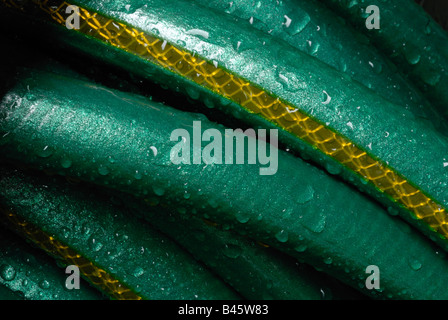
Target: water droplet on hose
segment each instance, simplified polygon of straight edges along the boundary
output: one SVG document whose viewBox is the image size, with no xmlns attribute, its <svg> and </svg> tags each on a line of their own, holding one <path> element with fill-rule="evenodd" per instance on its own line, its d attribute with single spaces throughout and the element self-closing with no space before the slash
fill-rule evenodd
<svg viewBox="0 0 448 320">
<path fill-rule="evenodd" d="M 102 165 L 101 164 L 98 168 L 98 173 L 103 176 L 107 175 L 109 174 L 109 170 L 106 166 Z"/>
<path fill-rule="evenodd" d="M 133 274 L 135 277 L 139 277 L 143 275 L 144 273 L 144 269 L 140 267 L 138 267 L 134 270 Z"/>
<path fill-rule="evenodd" d="M 200 91 L 195 88 L 191 86 L 189 86 L 185 89 L 190 98 L 194 100 L 198 100 L 200 97 Z"/>
<path fill-rule="evenodd" d="M 224 255 L 230 258 L 235 259 L 239 257 L 241 253 L 241 249 L 239 246 L 232 244 L 226 244 L 224 248 L 223 253 Z"/>
<path fill-rule="evenodd" d="M 38 156 L 44 158 L 50 157 L 53 153 L 53 149 L 47 145 L 37 152 Z"/>
<path fill-rule="evenodd" d="M 419 53 L 418 49 L 414 48 L 411 48 L 409 45 L 405 47 L 405 57 L 409 64 L 414 65 L 418 63 L 420 61 L 421 57 L 420 53 Z"/>
<path fill-rule="evenodd" d="M 296 202 L 300 204 L 304 204 L 312 200 L 313 199 L 315 190 L 314 190 L 312 186 L 308 185 L 307 185 L 305 189 L 299 193 L 297 193 L 296 200 Z"/>
<path fill-rule="evenodd" d="M 43 289 L 48 289 L 50 287 L 50 283 L 46 280 L 43 280 L 43 281 L 39 283 L 39 287 L 41 287 Z"/>
<path fill-rule="evenodd" d="M 134 176 L 135 179 L 137 180 L 141 180 L 142 178 L 142 174 L 137 170 L 136 169 Z"/>
<path fill-rule="evenodd" d="M 284 243 L 288 241 L 288 232 L 284 230 L 282 230 L 280 231 L 275 234 L 275 238 L 280 242 Z"/>
<path fill-rule="evenodd" d="M 420 270 L 422 266 L 421 262 L 415 259 L 413 259 L 409 261 L 409 264 L 412 269 L 416 271 Z"/>
<path fill-rule="evenodd" d="M 302 252 L 306 251 L 307 247 L 307 245 L 303 244 L 299 244 L 301 245 L 296 246 L 294 250 L 298 252 Z"/>
<path fill-rule="evenodd" d="M 91 237 L 89 241 L 89 245 L 90 249 L 96 252 L 100 251 L 103 247 L 103 245 L 99 240 L 94 237 Z"/>
<path fill-rule="evenodd" d="M 388 207 L 387 210 L 388 213 L 393 216 L 397 216 L 399 212 L 398 211 L 398 210 L 392 207 Z"/>
<path fill-rule="evenodd" d="M 287 71 L 279 71 L 277 75 L 279 83 L 280 82 L 281 83 L 285 90 L 292 92 L 297 92 L 295 91 L 306 89 L 307 87 L 306 83 L 302 81 L 299 80 L 295 74 Z"/>
<path fill-rule="evenodd" d="M 6 281 L 11 281 L 15 279 L 16 273 L 15 269 L 12 266 L 8 265 L 2 265 L 0 268 L 0 276 Z"/>
<path fill-rule="evenodd" d="M 66 158 L 65 158 L 61 160 L 61 166 L 64 168 L 70 168 L 72 164 L 72 161 L 70 159 Z"/>
<path fill-rule="evenodd" d="M 165 193 L 165 189 L 161 187 L 157 186 L 153 186 L 152 188 L 154 193 L 158 196 L 163 196 Z"/>
<path fill-rule="evenodd" d="M 243 212 L 237 212 L 236 214 L 236 218 L 238 222 L 243 223 L 247 223 L 250 219 L 249 215 L 247 213 Z"/>
<path fill-rule="evenodd" d="M 292 23 L 286 30 L 287 33 L 293 36 L 303 31 L 310 21 L 310 17 L 306 12 L 302 12 L 301 16 L 297 18 L 295 17 L 294 16 L 294 20 Z"/>
<path fill-rule="evenodd" d="M 326 163 L 325 164 L 325 168 L 327 171 L 329 173 L 333 175 L 337 175 L 341 174 L 342 170 L 342 169 L 341 165 L 335 164 L 337 163 L 328 162 Z"/>
</svg>

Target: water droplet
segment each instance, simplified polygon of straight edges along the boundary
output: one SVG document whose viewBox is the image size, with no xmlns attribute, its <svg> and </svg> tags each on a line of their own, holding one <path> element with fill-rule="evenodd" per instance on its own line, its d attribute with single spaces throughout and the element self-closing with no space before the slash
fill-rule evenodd
<svg viewBox="0 0 448 320">
<path fill-rule="evenodd" d="M 53 153 L 53 149 L 47 145 L 48 146 L 43 147 L 42 149 L 37 152 L 38 156 L 44 158 L 50 157 Z"/>
<path fill-rule="evenodd" d="M 371 63 L 373 64 L 372 67 L 374 71 L 376 74 L 380 74 L 382 72 L 383 68 L 382 64 L 378 62 L 374 62 L 376 63 Z"/>
<path fill-rule="evenodd" d="M 310 201 L 314 198 L 314 192 L 315 192 L 312 186 L 310 185 L 308 185 L 302 192 L 298 193 L 296 198 L 296 202 L 300 204 L 304 204 Z"/>
<path fill-rule="evenodd" d="M 209 38 L 209 32 L 205 31 L 206 30 L 196 29 L 191 29 L 187 31 L 186 34 L 197 36 L 207 39 Z"/>
<path fill-rule="evenodd" d="M 252 49 L 254 45 L 249 43 L 240 41 L 237 41 L 233 43 L 233 47 L 236 52 L 240 53 L 247 50 Z"/>
<path fill-rule="evenodd" d="M 65 227 L 63 227 L 61 231 L 62 231 L 62 234 L 63 238 L 67 239 L 70 235 L 70 229 L 69 229 Z"/>
<path fill-rule="evenodd" d="M 136 169 L 134 176 L 135 179 L 137 180 L 141 180 L 142 178 L 142 174 L 137 170 Z"/>
<path fill-rule="evenodd" d="M 398 210 L 392 207 L 388 207 L 387 210 L 388 213 L 393 216 L 397 216 L 399 212 L 398 211 Z"/>
<path fill-rule="evenodd" d="M 419 53 L 418 49 L 414 48 L 413 49 L 410 45 L 406 45 L 408 46 L 405 46 L 405 57 L 409 64 L 414 65 L 418 63 L 420 61 L 421 57 L 420 53 Z"/>
<path fill-rule="evenodd" d="M 157 156 L 158 152 L 157 148 L 155 146 L 151 146 L 150 148 L 153 152 L 155 158 Z"/>
<path fill-rule="evenodd" d="M 307 13 L 303 11 L 299 17 L 294 17 L 294 20 L 290 27 L 286 28 L 286 32 L 292 36 L 297 34 L 303 31 L 310 21 L 310 17 Z"/>
<path fill-rule="evenodd" d="M 307 245 L 305 244 L 301 244 L 297 246 L 293 249 L 298 252 L 303 252 L 307 250 Z"/>
<path fill-rule="evenodd" d="M 423 81 L 429 85 L 434 86 L 439 82 L 441 76 L 439 71 L 431 71 L 431 70 L 422 74 L 422 77 Z"/>
<path fill-rule="evenodd" d="M 61 160 L 61 165 L 63 168 L 67 168 L 66 169 L 71 167 L 72 163 L 73 162 L 69 159 L 67 158 L 65 158 Z"/>
<path fill-rule="evenodd" d="M 336 163 L 331 162 L 327 162 L 326 164 L 325 162 L 325 168 L 327 171 L 329 173 L 333 175 L 337 175 L 341 174 L 342 170 L 342 166 Z"/>
<path fill-rule="evenodd" d="M 286 15 L 284 15 L 285 21 L 283 24 L 286 28 L 289 28 L 291 24 L 292 20 L 291 18 L 290 18 Z"/>
<path fill-rule="evenodd" d="M 0 267 L 0 276 L 6 281 L 11 281 L 15 279 L 16 273 L 15 269 L 11 266 L 9 265 L 5 265 L 5 264 Z"/>
<path fill-rule="evenodd" d="M 316 41 L 307 40 L 308 45 L 307 50 L 310 55 L 314 55 L 319 49 L 320 48 L 320 44 Z"/>
<path fill-rule="evenodd" d="M 50 288 L 50 283 L 46 280 L 44 280 L 39 283 L 39 287 L 43 289 L 47 289 Z"/>
<path fill-rule="evenodd" d="M 106 166 L 102 165 L 101 164 L 98 168 L 98 173 L 103 176 L 105 176 L 109 174 L 109 170 Z"/>
<path fill-rule="evenodd" d="M 84 235 L 88 235 L 89 234 L 91 230 L 89 225 L 86 222 L 82 227 L 82 232 Z"/>
<path fill-rule="evenodd" d="M 199 90 L 198 90 L 192 86 L 187 86 L 186 89 L 185 89 L 190 98 L 194 100 L 198 100 L 200 98 L 200 94 Z"/>
<path fill-rule="evenodd" d="M 138 267 L 134 270 L 133 274 L 135 277 L 139 277 L 143 275 L 144 273 L 144 269 L 140 267 Z"/>
<path fill-rule="evenodd" d="M 308 215 L 302 219 L 302 224 L 311 231 L 315 233 L 320 233 L 325 229 L 326 221 L 326 217 L 324 213 L 322 212 L 316 212 L 312 215 Z"/>
<path fill-rule="evenodd" d="M 152 188 L 154 193 L 158 196 L 163 196 L 165 193 L 165 189 L 159 186 L 153 186 Z"/>
<path fill-rule="evenodd" d="M 213 101 L 208 97 L 206 97 L 203 101 L 207 108 L 212 109 L 216 106 L 215 105 Z"/>
<path fill-rule="evenodd" d="M 280 231 L 275 234 L 275 238 L 280 242 L 284 243 L 288 241 L 288 232 L 284 230 L 282 230 Z"/>
<path fill-rule="evenodd" d="M 324 89 L 323 91 L 323 95 L 322 104 L 326 105 L 330 103 L 332 98 L 331 97 Z"/>
<path fill-rule="evenodd" d="M 124 242 L 128 240 L 129 239 L 128 235 L 125 234 L 123 230 L 119 229 L 115 231 L 115 235 L 114 233 L 116 239 L 120 242 Z"/>
<path fill-rule="evenodd" d="M 92 236 L 89 241 L 89 245 L 90 249 L 94 251 L 94 252 L 98 252 L 99 251 L 103 248 L 103 244 L 97 239 L 93 236 Z"/>
<path fill-rule="evenodd" d="M 218 201 L 217 203 L 216 199 L 210 199 L 209 198 L 208 203 L 211 207 L 216 209 L 218 206 Z"/>
<path fill-rule="evenodd" d="M 413 259 L 409 261 L 409 264 L 412 269 L 416 271 L 420 270 L 422 266 L 421 262 L 415 259 Z"/>
<path fill-rule="evenodd" d="M 242 212 L 240 211 L 236 213 L 236 220 L 241 223 L 246 223 L 250 220 L 250 216 L 245 212 Z"/>
<path fill-rule="evenodd" d="M 279 71 L 277 77 L 278 75 L 279 82 L 281 83 L 285 90 L 292 92 L 295 92 L 299 90 L 303 90 L 307 88 L 307 86 L 305 82 L 301 81 L 297 78 L 296 74 L 286 71 L 281 70 L 283 71 Z"/>
<path fill-rule="evenodd" d="M 224 247 L 223 254 L 228 257 L 234 259 L 238 258 L 239 257 L 241 253 L 241 249 L 238 245 L 230 244 L 226 244 Z"/>
</svg>

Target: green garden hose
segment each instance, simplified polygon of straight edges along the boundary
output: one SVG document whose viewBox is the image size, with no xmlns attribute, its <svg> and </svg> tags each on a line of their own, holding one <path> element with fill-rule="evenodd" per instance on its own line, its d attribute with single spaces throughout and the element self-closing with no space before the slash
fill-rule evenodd
<svg viewBox="0 0 448 320">
<path fill-rule="evenodd" d="M 55 26 L 61 41 L 134 73 L 154 80 L 174 90 L 186 92 L 193 98 L 202 100 L 211 107 L 216 106 L 253 126 L 279 129 L 280 141 L 328 170 L 375 197 L 393 212 L 397 213 L 446 249 L 448 231 L 446 207 L 448 203 L 447 183 L 448 179 L 447 140 L 404 108 L 382 98 L 342 73 L 275 38 L 246 24 L 237 23 L 233 17 L 182 0 L 170 1 L 153 0 L 150 6 L 143 0 L 109 2 L 82 0 L 69 3 L 78 6 L 80 14 L 80 29 L 67 29 L 65 24 L 70 15 L 66 11 L 69 2 L 36 1 L 37 5 L 25 5 L 23 11 L 60 24 Z M 284 86 L 284 79 L 278 75 L 286 70 L 295 84 L 291 87 Z"/>
<path fill-rule="evenodd" d="M 57 267 L 54 261 L 44 254 L 36 249 L 31 247 L 16 235 L 1 227 L 0 230 L 0 300 L 103 300 L 105 297 L 89 285 L 81 281 L 79 289 L 74 290 L 70 290 L 65 286 L 67 278 L 70 274 L 66 274 L 64 269 Z"/>
<path fill-rule="evenodd" d="M 81 204 L 96 214 L 107 214 L 100 207 L 106 207 L 103 202 L 110 202 L 132 222 L 126 222 L 134 226 L 135 215 L 144 216 L 163 233 L 167 234 L 179 244 L 190 251 L 197 258 L 209 266 L 212 271 L 220 276 L 245 298 L 253 300 L 270 299 L 316 300 L 321 299 L 358 299 L 363 298 L 360 294 L 337 283 L 306 265 L 298 264 L 292 259 L 283 257 L 271 248 L 267 248 L 248 239 L 219 229 L 199 219 L 180 217 L 163 212 L 161 207 L 151 211 L 145 206 L 133 205 L 137 200 L 129 197 L 125 198 L 126 207 L 115 197 L 110 197 L 106 194 L 93 197 L 96 203 L 92 204 L 85 200 L 87 193 L 95 194 L 90 186 L 83 184 L 71 185 L 61 177 L 47 177 L 40 175 L 32 175 L 9 168 L 2 168 L 1 197 L 9 203 L 13 203 L 12 207 L 24 207 L 21 203 L 26 203 L 29 198 L 43 198 L 45 207 L 57 206 L 57 201 L 67 202 L 69 207 L 77 207 Z M 132 286 L 146 287 L 147 281 L 156 275 L 144 276 L 151 270 L 137 269 L 139 281 Z M 103 260 L 102 264 L 110 263 L 104 267 L 116 269 L 119 262 L 113 257 L 107 261 Z M 124 241 L 129 237 L 119 225 L 114 235 Z M 118 243 L 105 237 L 101 242 L 104 247 L 116 247 Z M 73 215 L 75 210 L 71 210 L 71 219 L 77 217 L 82 219 L 86 214 Z M 70 237 L 79 237 L 77 230 L 70 233 Z M 178 264 L 188 266 L 190 262 L 188 257 L 185 261 Z M 34 220 L 36 226 L 45 225 L 40 221 Z M 58 213 L 65 222 L 68 216 Z M 138 261 L 125 263 L 131 267 Z M 119 250 L 121 255 L 125 256 L 126 250 Z M 64 242 L 71 244 L 75 240 L 69 239 Z M 42 218 L 48 219 L 48 214 L 44 213 Z M 162 284 L 166 292 L 170 288 Z M 153 253 L 153 260 L 158 260 Z M 31 204 L 26 207 L 30 210 Z M 146 232 L 151 232 L 150 227 Z M 171 256 L 171 251 L 166 250 Z M 109 244 L 103 242 L 108 240 Z"/>
<path fill-rule="evenodd" d="M 402 72 L 406 73 L 425 94 L 446 120 L 448 116 L 448 93 L 446 89 L 448 82 L 448 34 L 413 0 L 399 0 L 387 1 L 375 0 L 371 1 L 327 0 L 319 0 L 332 8 L 370 38 L 373 43 L 393 61 Z M 365 10 L 372 5 L 377 6 L 379 15 L 379 29 L 367 29 L 366 20 L 374 12 Z"/>
<path fill-rule="evenodd" d="M 44 170 L 91 182 L 97 185 L 122 191 L 145 200 L 149 205 L 158 203 L 178 214 L 196 215 L 203 218 L 267 244 L 309 264 L 372 297 L 389 298 L 446 299 L 447 274 L 443 272 L 448 263 L 430 241 L 349 186 L 321 170 L 283 151 L 278 151 L 278 169 L 275 175 L 260 175 L 261 163 L 225 165 L 215 164 L 175 164 L 171 158 L 172 151 L 180 141 L 171 141 L 170 136 L 175 129 L 182 129 L 194 138 L 194 121 L 200 122 L 202 133 L 211 128 L 224 135 L 225 127 L 208 121 L 204 116 L 179 111 L 136 95 L 117 91 L 84 81 L 39 71 L 35 69 L 18 75 L 18 83 L 4 96 L 0 110 L 1 151 L 4 157 Z M 381 272 L 381 287 L 377 290 L 366 287 L 366 268 L 371 265 L 377 266 Z"/>
<path fill-rule="evenodd" d="M 332 299 L 341 300 L 363 299 L 367 298 L 357 292 L 335 282 L 307 265 L 280 253 L 265 244 L 254 241 L 246 237 L 241 237 L 237 233 L 229 231 L 210 221 L 189 215 L 180 215 L 176 212 L 166 212 L 161 204 L 157 205 L 154 201 L 150 202 L 150 207 L 144 204 L 140 204 L 135 198 L 119 194 L 117 195 L 127 207 L 132 207 L 136 215 L 147 220 L 162 232 L 168 235 L 225 280 L 237 291 L 247 299 L 263 300 L 267 299 L 282 300 L 305 300 Z"/>
<path fill-rule="evenodd" d="M 254 6 L 253 2 L 242 0 L 195 0 L 194 2 L 237 17 L 256 28 L 284 41 L 303 52 L 313 56 L 356 80 L 386 99 L 402 106 L 419 117 L 432 121 L 442 134 L 448 133 L 445 121 L 441 121 L 434 109 L 422 95 L 420 91 L 397 72 L 397 68 L 387 59 L 370 43 L 368 38 L 349 26 L 336 15 L 323 5 L 314 0 L 303 1 L 285 0 L 280 2 L 267 0 L 258 1 Z M 279 74 L 285 87 L 292 86 L 297 79 L 285 69 L 283 74 Z"/>
<path fill-rule="evenodd" d="M 11 228 L 60 261 L 63 265 L 76 265 L 87 280 L 110 297 L 115 299 L 138 300 L 142 299 L 167 300 L 239 299 L 238 295 L 207 269 L 196 261 L 176 244 L 147 225 L 116 209 L 106 201 L 101 201 L 100 197 L 80 193 L 56 184 L 48 184 L 38 183 L 38 178 L 32 179 L 14 171 L 1 168 L 1 187 L 2 221 Z"/>
</svg>

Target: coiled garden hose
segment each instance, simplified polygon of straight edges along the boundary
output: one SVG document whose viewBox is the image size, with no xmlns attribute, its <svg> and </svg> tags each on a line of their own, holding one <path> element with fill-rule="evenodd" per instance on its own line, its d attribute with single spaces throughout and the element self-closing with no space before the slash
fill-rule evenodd
<svg viewBox="0 0 448 320">
<path fill-rule="evenodd" d="M 174 129 L 182 129 L 194 138 L 194 121 L 200 121 L 202 134 L 208 128 L 224 134 L 225 127 L 208 121 L 204 116 L 179 111 L 136 95 L 112 90 L 92 83 L 40 71 L 36 69 L 20 74 L 16 85 L 4 96 L 0 110 L 1 150 L 4 157 L 44 170 L 91 182 L 98 185 L 122 191 L 145 200 L 150 205 L 159 203 L 181 215 L 188 214 L 203 218 L 267 244 L 309 264 L 372 297 L 391 298 L 446 299 L 447 274 L 443 273 L 447 263 L 430 241 L 354 189 L 323 171 L 283 151 L 278 150 L 278 169 L 275 175 L 259 175 L 263 164 L 175 164 L 170 157 L 172 150 L 180 142 L 169 140 Z M 372 290 L 366 287 L 366 267 L 375 264 L 381 271 L 381 288 Z"/>
<path fill-rule="evenodd" d="M 12 229 L 60 261 L 63 265 L 76 265 L 84 277 L 100 290 L 112 298 L 117 299 L 193 300 L 216 299 L 220 300 L 239 299 L 238 295 L 201 264 L 197 263 L 192 257 L 169 239 L 149 226 L 116 209 L 106 201 L 88 194 L 82 193 L 59 184 L 45 184 L 39 181 L 39 177 L 34 178 L 25 176 L 19 172 L 1 167 L 1 187 L 2 221 Z"/>
<path fill-rule="evenodd" d="M 241 236 L 208 220 L 192 215 L 181 215 L 176 212 L 167 212 L 163 205 L 153 201 L 149 202 L 149 206 L 138 201 L 134 198 L 118 192 L 116 196 L 129 208 L 133 208 L 134 214 L 147 220 L 161 231 L 174 239 L 199 260 L 208 266 L 243 296 L 248 299 L 302 300 L 335 299 L 366 299 L 366 297 L 353 290 L 334 281 L 305 264 L 280 253 L 264 243 L 254 241 L 246 236 Z"/>
<path fill-rule="evenodd" d="M 377 94 L 399 105 L 413 113 L 417 117 L 432 121 L 443 135 L 448 133 L 445 121 L 441 121 L 434 108 L 423 96 L 421 92 L 398 72 L 396 66 L 382 55 L 369 41 L 367 37 L 351 28 L 347 23 L 317 0 L 300 1 L 284 0 L 280 2 L 267 0 L 258 1 L 256 5 L 249 1 L 241 0 L 232 1 L 224 0 L 195 0 L 194 2 L 231 15 L 243 20 L 238 23 L 244 23 L 287 42 L 287 43 L 305 53 L 312 56 L 342 72 L 371 89 Z M 278 74 L 285 87 L 292 87 L 297 80 L 294 75 L 290 74 L 288 79 L 288 71 L 286 67 L 283 73 Z"/>
<path fill-rule="evenodd" d="M 414 0 L 405 0 L 383 1 L 379 0 L 369 1 L 327 0 L 319 0 L 331 8 L 368 37 L 379 49 L 393 61 L 400 71 L 408 75 L 438 110 L 445 122 L 448 116 L 448 93 L 446 89 L 448 82 L 448 36 L 445 30 L 438 24 Z M 375 19 L 379 22 L 379 29 L 367 29 L 366 21 L 374 12 L 366 10 L 368 6 L 376 6 L 378 15 Z"/>
<path fill-rule="evenodd" d="M 42 0 L 33 5 L 6 1 L 11 6 L 18 5 L 22 10 L 48 21 L 56 22 L 56 37 L 63 42 L 136 74 L 152 79 L 174 90 L 185 92 L 195 99 L 201 99 L 211 107 L 216 106 L 252 126 L 279 129 L 280 141 L 354 185 L 378 199 L 394 214 L 398 214 L 446 249 L 448 232 L 446 207 L 448 203 L 447 183 L 448 179 L 447 140 L 403 107 L 384 99 L 340 72 L 275 38 L 246 24 L 237 23 L 231 16 L 182 0 L 153 0 L 150 5 L 140 0 L 107 2 L 90 0 L 51 2 Z M 67 29 L 66 24 L 69 14 L 68 5 L 76 5 L 79 9 L 80 29 Z M 285 86 L 285 77 L 290 79 L 291 86 Z"/>
<path fill-rule="evenodd" d="M 128 229 L 135 228 L 136 216 L 144 216 L 163 233 L 168 232 L 170 237 L 210 267 L 214 274 L 218 274 L 246 299 L 292 299 L 296 300 L 341 299 L 363 298 L 360 294 L 339 284 L 304 264 L 299 264 L 292 259 L 283 257 L 272 249 L 254 242 L 249 239 L 219 229 L 196 218 L 189 218 L 170 215 L 159 208 L 150 210 L 145 206 L 131 205 L 137 201 L 129 197 L 122 204 L 117 197 L 104 194 L 96 195 L 87 184 L 71 184 L 61 177 L 52 177 L 27 173 L 5 167 L 1 169 L 2 175 L 0 182 L 2 203 L 7 204 L 11 211 L 19 212 L 26 211 L 19 216 L 26 221 L 35 205 L 28 198 L 41 199 L 43 207 L 58 208 L 49 213 L 38 209 L 41 218 L 33 220 L 34 226 L 49 232 L 72 248 L 80 248 L 74 239 L 83 234 L 75 224 L 81 225 L 84 231 L 91 227 L 91 235 L 87 244 L 95 253 L 83 249 L 84 257 L 93 256 L 92 263 L 103 265 L 103 270 L 115 270 L 113 276 L 123 280 L 135 292 L 145 292 L 147 296 L 155 298 L 165 298 L 155 292 L 162 290 L 169 298 L 176 286 L 185 287 L 185 293 L 192 284 L 185 280 L 185 274 L 173 272 L 172 267 L 164 268 L 163 264 L 170 265 L 162 255 L 157 255 L 159 251 L 166 249 L 166 254 L 170 256 L 177 253 L 168 245 L 162 245 L 160 250 L 152 250 L 156 246 L 144 247 L 145 241 L 131 241 L 145 250 L 154 251 L 150 254 L 157 265 L 157 272 L 149 268 L 133 267 L 139 263 L 144 264 L 149 262 L 128 255 L 121 242 L 130 241 Z M 121 213 L 120 218 L 114 217 L 111 224 L 116 229 L 112 232 L 103 228 L 105 233 L 113 237 L 98 236 L 97 220 L 103 220 L 114 215 L 116 210 Z M 65 221 L 82 220 L 73 224 L 73 229 L 68 222 L 63 225 L 48 227 L 46 220 L 53 219 L 50 215 L 56 216 Z M 189 268 L 191 258 L 177 255 L 179 261 L 175 268 Z M 206 299 L 227 297 L 218 293 L 226 290 L 216 285 L 208 290 L 218 290 L 209 296 L 201 296 Z M 164 274 L 175 273 L 177 285 L 164 283 L 158 277 L 163 278 Z M 137 228 L 137 236 L 141 236 L 140 229 L 150 234 L 154 233 L 153 226 L 147 228 Z M 96 257 L 98 251 L 107 252 L 111 256 L 108 260 Z M 84 211 L 89 211 L 98 217 L 89 222 Z M 120 265 L 127 265 L 127 276 L 121 276 Z M 201 285 L 210 286 L 207 276 L 200 277 L 194 276 L 204 281 Z M 8 224 L 19 233 L 22 226 Z M 131 260 L 123 264 L 116 256 Z M 126 277 L 134 276 L 138 279 L 126 282 Z M 129 227 L 121 226 L 125 216 Z M 66 202 L 66 207 L 60 207 L 59 202 Z M 115 253 L 106 251 L 115 248 Z M 61 209 L 70 214 L 60 213 Z M 155 282 L 150 287 L 147 282 Z M 114 205 L 105 205 L 106 201 Z M 98 243 L 92 243 L 93 238 Z M 117 297 L 116 293 L 111 295 Z"/>
</svg>

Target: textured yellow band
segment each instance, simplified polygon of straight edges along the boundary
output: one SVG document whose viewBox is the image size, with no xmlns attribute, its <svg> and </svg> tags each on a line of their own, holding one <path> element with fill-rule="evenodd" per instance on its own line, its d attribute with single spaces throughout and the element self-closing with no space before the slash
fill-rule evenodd
<svg viewBox="0 0 448 320">
<path fill-rule="evenodd" d="M 126 286 L 116 279 L 106 271 L 98 267 L 69 247 L 40 229 L 36 226 L 26 221 L 22 218 L 13 213 L 4 210 L 0 210 L 3 216 L 7 225 L 12 229 L 19 233 L 27 239 L 31 241 L 52 256 L 62 260 L 65 265 L 74 265 L 78 266 L 81 273 L 94 285 L 113 298 L 119 300 L 141 300 L 142 298 L 137 295 Z"/>
<path fill-rule="evenodd" d="M 377 160 L 352 142 L 338 133 L 317 121 L 292 105 L 276 97 L 255 85 L 221 68 L 217 65 L 195 55 L 154 35 L 143 32 L 127 25 L 80 7 L 80 28 L 75 31 L 97 39 L 151 62 L 187 79 L 224 97 L 240 105 L 248 111 L 258 114 L 308 143 L 353 171 L 363 178 L 366 183 L 370 182 L 379 190 L 422 220 L 443 237 L 448 238 L 448 218 L 446 209 L 408 181 L 384 162 Z M 53 20 L 65 26 L 65 22 L 68 15 L 65 11 L 69 3 L 59 0 L 34 0 L 39 4 L 40 8 L 49 14 Z M 14 0 L 8 1 L 14 4 Z"/>
</svg>

